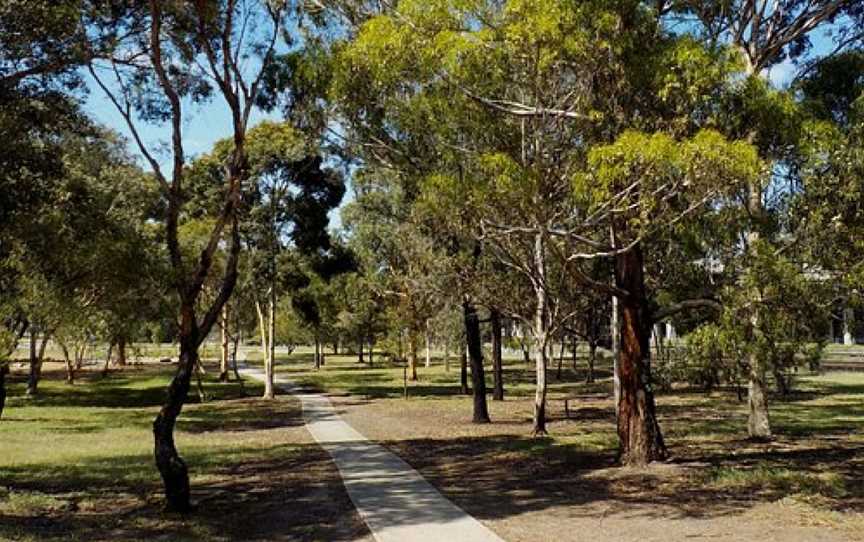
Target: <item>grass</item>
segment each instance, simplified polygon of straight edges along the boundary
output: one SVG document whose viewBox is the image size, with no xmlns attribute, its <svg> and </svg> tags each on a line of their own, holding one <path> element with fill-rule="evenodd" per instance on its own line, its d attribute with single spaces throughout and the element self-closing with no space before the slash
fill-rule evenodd
<svg viewBox="0 0 864 542">
<path fill-rule="evenodd" d="M 23 375 L 17 374 L 9 388 L 10 398 L 0 424 L 0 540 L 147 540 L 159 535 L 171 540 L 232 540 L 256 532 L 267 538 L 286 533 L 298 539 L 330 539 L 329 529 L 363 529 L 359 521 L 351 522 L 351 509 L 332 464 L 322 450 L 308 441 L 297 402 L 286 396 L 272 403 L 258 399 L 263 390 L 258 383 L 218 383 L 213 369 L 204 378 L 209 401 L 201 404 L 193 391 L 176 428 L 176 445 L 189 467 L 194 501 L 199 502 L 199 512 L 187 518 L 162 513 L 161 482 L 153 463 L 151 426 L 173 371 L 172 365 L 151 364 L 123 370 L 101 379 L 97 371 L 86 372 L 74 387 L 62 382 L 62 368 L 48 366 L 38 399 L 25 399 Z M 279 515 L 270 513 L 287 500 L 304 498 L 318 505 L 319 523 L 299 519 L 278 525 L 271 525 Z M 339 517 L 347 517 L 345 526 L 339 526 Z"/>
</svg>

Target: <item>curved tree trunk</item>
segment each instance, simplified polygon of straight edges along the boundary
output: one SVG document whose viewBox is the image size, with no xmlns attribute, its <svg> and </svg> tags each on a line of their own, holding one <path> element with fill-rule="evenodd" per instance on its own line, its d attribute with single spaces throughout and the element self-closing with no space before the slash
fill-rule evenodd
<svg viewBox="0 0 864 542">
<path fill-rule="evenodd" d="M 190 489 L 187 465 L 176 450 L 173 435 L 173 430 L 189 391 L 192 374 L 198 362 L 197 341 L 197 331 L 189 331 L 181 336 L 180 353 L 177 371 L 169 386 L 166 401 L 153 423 L 155 461 L 164 484 L 166 495 L 166 510 L 173 512 L 185 513 L 191 511 Z M 183 322 L 188 326 L 190 322 Z"/>
<path fill-rule="evenodd" d="M 463 302 L 463 310 L 467 341 L 468 353 L 471 365 L 471 376 L 473 391 L 473 414 L 472 419 L 473 423 L 490 423 L 486 399 L 485 375 L 482 356 L 480 326 L 479 319 L 476 309 L 467 298 Z"/>
<path fill-rule="evenodd" d="M 652 461 L 666 459 L 668 455 L 656 416 L 654 398 L 650 383 L 650 320 L 646 314 L 643 258 L 641 248 L 638 244 L 632 249 L 616 256 L 616 285 L 629 293 L 620 300 L 620 344 L 619 362 L 620 394 L 618 409 L 619 461 L 625 465 L 644 465 Z"/>
<path fill-rule="evenodd" d="M 503 372 L 502 337 L 502 331 L 501 314 L 497 310 L 493 309 L 490 316 L 491 323 L 492 343 L 492 355 L 494 384 L 493 387 L 493 400 L 503 401 L 504 397 Z"/>
</svg>

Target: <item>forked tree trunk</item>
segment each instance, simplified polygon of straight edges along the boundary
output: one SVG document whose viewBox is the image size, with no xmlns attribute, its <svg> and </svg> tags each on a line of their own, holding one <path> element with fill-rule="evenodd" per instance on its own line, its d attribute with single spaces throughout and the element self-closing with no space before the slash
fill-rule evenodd
<svg viewBox="0 0 864 542">
<path fill-rule="evenodd" d="M 71 357 L 70 356 L 68 348 L 64 342 L 58 341 L 64 356 L 64 360 L 66 371 L 66 382 L 70 385 L 74 384 L 75 366 Z"/>
<path fill-rule="evenodd" d="M 503 372 L 502 331 L 501 315 L 497 310 L 493 309 L 490 316 L 491 323 L 492 343 L 492 359 L 494 383 L 493 386 L 493 400 L 503 401 L 504 397 Z"/>
<path fill-rule="evenodd" d="M 463 311 L 467 342 L 467 348 L 471 366 L 471 376 L 473 391 L 473 414 L 472 419 L 473 423 L 490 423 L 486 399 L 485 377 L 482 354 L 480 324 L 476 309 L 467 298 L 463 302 Z"/>
<path fill-rule="evenodd" d="M 653 461 L 666 459 L 668 455 L 656 416 L 654 398 L 650 383 L 650 321 L 647 317 L 645 303 L 644 267 L 641 246 L 637 245 L 630 250 L 616 256 L 616 285 L 629 294 L 620 300 L 620 338 L 619 371 L 621 391 L 618 408 L 619 461 L 624 465 L 639 466 Z"/>
<path fill-rule="evenodd" d="M 38 385 L 41 378 L 41 373 L 45 350 L 51 333 L 44 332 L 41 343 L 38 343 L 35 333 L 31 333 L 30 348 L 30 372 L 28 378 L 28 386 L 26 392 L 26 396 L 34 396 L 38 394 Z"/>
</svg>

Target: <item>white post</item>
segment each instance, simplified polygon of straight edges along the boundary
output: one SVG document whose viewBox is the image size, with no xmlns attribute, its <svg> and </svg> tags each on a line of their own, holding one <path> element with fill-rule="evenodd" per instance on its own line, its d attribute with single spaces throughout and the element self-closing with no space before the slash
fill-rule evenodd
<svg viewBox="0 0 864 542">
<path fill-rule="evenodd" d="M 666 332 L 665 337 L 668 340 L 673 340 L 677 338 L 676 332 L 674 327 L 671 321 L 667 321 L 665 324 L 666 328 Z"/>
</svg>

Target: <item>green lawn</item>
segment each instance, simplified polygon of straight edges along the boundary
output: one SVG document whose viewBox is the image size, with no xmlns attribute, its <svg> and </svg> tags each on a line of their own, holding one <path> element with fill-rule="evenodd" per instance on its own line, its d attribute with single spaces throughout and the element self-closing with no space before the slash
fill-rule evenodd
<svg viewBox="0 0 864 542">
<path fill-rule="evenodd" d="M 190 470 L 194 501 L 199 502 L 199 512 L 186 519 L 161 513 L 161 483 L 153 462 L 151 423 L 162 401 L 174 367 L 154 364 L 112 373 L 108 378 L 86 373 L 74 387 L 63 383 L 61 367 L 48 367 L 37 399 L 25 399 L 22 374 L 17 375 L 9 389 L 10 398 L 0 424 L 0 539 L 27 540 L 147 540 L 159 534 L 173 540 L 224 540 L 241 538 L 243 533 L 267 528 L 259 517 L 292 494 L 305 494 L 329 480 L 337 494 L 342 487 L 325 454 L 305 437 L 298 403 L 286 396 L 273 403 L 257 399 L 263 390 L 259 383 L 216 383 L 213 369 L 204 377 L 208 402 L 199 404 L 194 388 L 177 426 L 176 443 Z M 302 539 L 320 537 L 339 520 L 325 517 L 320 527 L 298 520 L 286 530 Z M 344 499 L 333 498 L 330 502 L 342 504 L 338 516 L 351 509 Z M 317 471 L 322 480 L 302 480 L 304 469 L 313 477 Z M 321 505 L 326 517 L 330 505 Z M 299 477 L 291 483 L 284 477 Z"/>
</svg>

